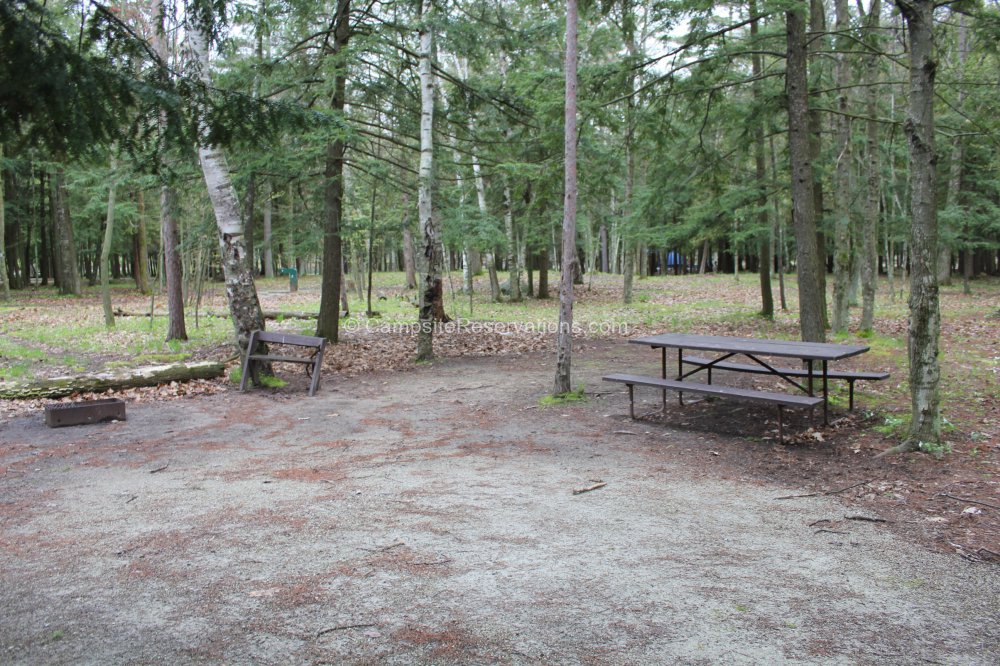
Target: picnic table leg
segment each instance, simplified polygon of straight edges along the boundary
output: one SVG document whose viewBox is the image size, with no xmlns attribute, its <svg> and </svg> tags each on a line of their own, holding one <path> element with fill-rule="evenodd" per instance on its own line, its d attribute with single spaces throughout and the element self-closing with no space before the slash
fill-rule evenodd
<svg viewBox="0 0 1000 666">
<path fill-rule="evenodd" d="M 630 404 L 629 409 L 629 414 L 631 419 L 635 420 L 634 411 L 634 386 L 631 384 L 627 384 L 629 395 Z"/>
<path fill-rule="evenodd" d="M 822 364 L 823 374 L 824 421 L 824 425 L 828 425 L 828 361 L 823 360 Z"/>
<path fill-rule="evenodd" d="M 677 377 L 678 381 L 681 381 L 683 376 L 683 349 L 678 347 L 677 357 L 678 373 Z M 683 406 L 683 392 L 678 392 L 679 405 Z M 663 404 L 664 414 L 666 410 L 666 391 L 664 390 Z M 663 378 L 666 379 L 665 356 L 665 350 L 664 352 L 664 359 Z"/>
</svg>

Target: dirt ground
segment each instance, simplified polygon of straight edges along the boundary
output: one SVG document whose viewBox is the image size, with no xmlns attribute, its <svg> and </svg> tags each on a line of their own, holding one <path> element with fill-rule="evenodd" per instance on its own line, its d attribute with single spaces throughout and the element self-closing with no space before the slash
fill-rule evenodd
<svg viewBox="0 0 1000 666">
<path fill-rule="evenodd" d="M 981 493 L 996 486 L 997 446 L 984 447 L 978 487 L 943 475 L 926 455 L 875 460 L 872 443 L 848 436 L 860 416 L 844 418 L 815 437 L 802 416 L 792 420 L 798 442 L 782 447 L 772 440 L 772 413 L 722 402 L 701 403 L 642 421 L 629 421 L 624 388 L 599 382 L 607 370 L 656 368 L 648 350 L 604 341 L 578 352 L 573 372 L 591 393 L 587 402 L 540 408 L 538 399 L 550 390 L 553 361 L 548 354 L 441 361 L 409 371 L 341 377 L 328 373 L 316 398 L 306 398 L 304 377 L 279 390 L 234 391 L 152 404 L 129 404 L 127 422 L 48 430 L 39 414 L 8 419 L 0 429 L 0 663 L 254 663 L 839 664 L 1000 664 L 1000 569 L 988 555 L 996 551 L 997 499 Z"/>
</svg>

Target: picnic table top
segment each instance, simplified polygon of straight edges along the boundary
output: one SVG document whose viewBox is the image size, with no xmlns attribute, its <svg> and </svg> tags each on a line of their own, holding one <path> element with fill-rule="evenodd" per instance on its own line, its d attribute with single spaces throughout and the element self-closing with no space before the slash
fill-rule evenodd
<svg viewBox="0 0 1000 666">
<path fill-rule="evenodd" d="M 867 352 L 870 348 L 866 346 L 811 342 L 732 337 L 724 336 L 670 333 L 662 334 L 631 339 L 630 343 L 648 345 L 652 347 L 700 350 L 800 358 L 806 360 L 837 360 L 854 356 Z"/>
</svg>

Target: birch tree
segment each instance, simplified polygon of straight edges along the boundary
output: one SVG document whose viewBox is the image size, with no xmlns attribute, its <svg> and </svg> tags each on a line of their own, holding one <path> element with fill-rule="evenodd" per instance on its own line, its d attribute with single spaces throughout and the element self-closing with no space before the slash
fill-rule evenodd
<svg viewBox="0 0 1000 666">
<path fill-rule="evenodd" d="M 211 145 L 202 137 L 197 152 L 218 228 L 221 259 L 229 308 L 239 346 L 245 350 L 251 331 L 264 329 L 264 319 L 246 253 L 243 221 L 225 157 L 220 147 Z M 193 75 L 209 90 L 212 84 L 209 58 L 208 17 L 189 14 L 187 23 L 188 41 L 191 52 L 189 66 Z"/>
<path fill-rule="evenodd" d="M 439 233 L 433 213 L 432 201 L 433 179 L 433 126 L 435 85 L 433 69 L 433 20 L 434 6 L 432 0 L 423 0 L 421 7 L 421 19 L 419 37 L 419 73 L 421 106 L 420 127 L 420 148 L 418 200 L 418 216 L 423 237 L 422 258 L 424 265 L 423 283 L 420 292 L 417 349 L 417 360 L 423 361 L 433 359 L 433 332 L 435 319 L 443 319 L 443 292 L 440 268 L 442 260 Z"/>
</svg>

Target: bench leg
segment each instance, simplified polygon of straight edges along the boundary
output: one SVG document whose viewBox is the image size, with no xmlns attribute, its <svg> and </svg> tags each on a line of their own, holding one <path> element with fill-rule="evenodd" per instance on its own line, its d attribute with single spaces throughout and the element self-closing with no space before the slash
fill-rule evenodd
<svg viewBox="0 0 1000 666">
<path fill-rule="evenodd" d="M 635 420 L 634 409 L 634 386 L 631 384 L 627 384 L 628 391 L 629 395 L 629 415 L 631 419 Z"/>
<path fill-rule="evenodd" d="M 323 347 L 321 346 L 314 359 L 311 382 L 308 396 L 314 396 L 319 385 L 323 354 Z"/>
<path fill-rule="evenodd" d="M 854 407 L 854 380 L 849 378 L 849 411 L 853 411 Z"/>
</svg>

